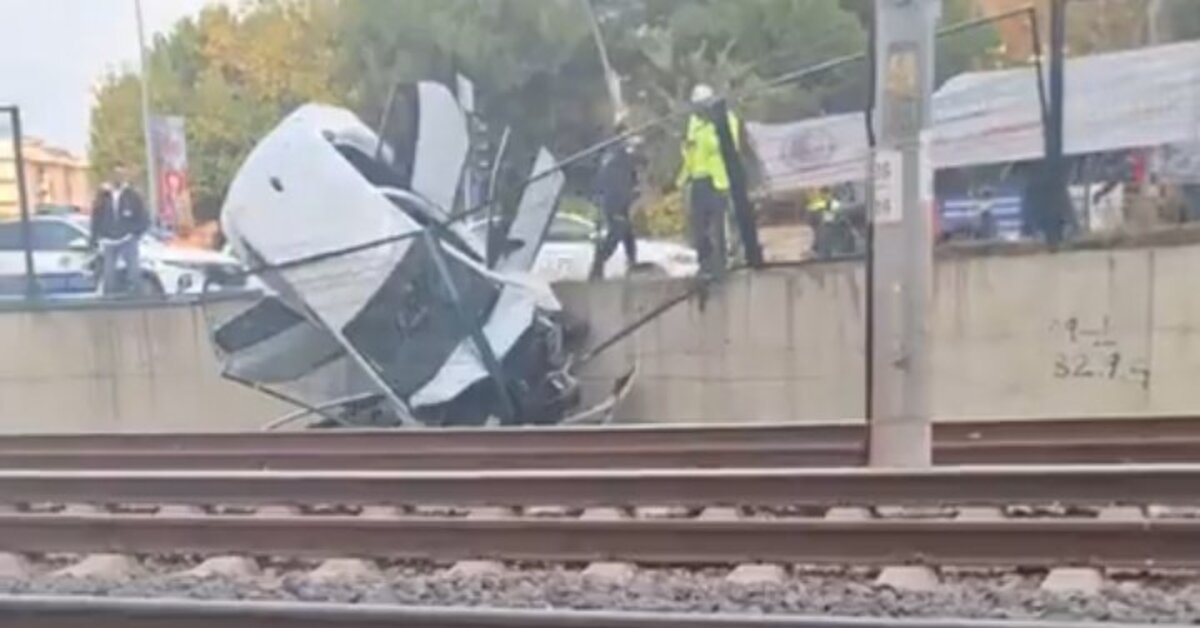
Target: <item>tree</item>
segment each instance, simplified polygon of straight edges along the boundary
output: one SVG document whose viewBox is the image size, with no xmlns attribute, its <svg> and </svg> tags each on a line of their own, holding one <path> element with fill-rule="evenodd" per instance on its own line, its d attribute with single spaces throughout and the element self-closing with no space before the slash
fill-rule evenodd
<svg viewBox="0 0 1200 628">
<path fill-rule="evenodd" d="M 1200 38 L 1200 3 L 1193 0 L 1162 0 L 1163 4 L 1162 9 L 1163 13 L 1159 18 L 1159 25 L 1163 32 L 1164 41 L 1176 41 Z"/>
<path fill-rule="evenodd" d="M 866 48 L 866 35 L 854 15 L 842 9 L 837 0 L 741 0 L 737 3 L 718 0 L 595 0 L 616 68 L 626 81 L 625 92 L 635 121 L 646 121 L 686 110 L 691 89 L 698 82 L 710 83 L 718 92 L 739 94 L 732 105 L 744 118 L 762 121 L 784 121 L 827 113 L 835 98 L 855 76 L 852 67 L 815 76 L 806 81 L 766 90 L 762 88 L 769 79 Z M 677 169 L 683 120 L 675 120 L 647 138 L 648 172 L 653 188 L 672 179 Z"/>
<path fill-rule="evenodd" d="M 954 76 L 965 72 L 989 69 L 1000 62 L 1001 41 L 996 25 L 990 21 L 964 30 L 938 37 L 936 63 L 937 83 L 939 85 Z M 976 4 L 970 0 L 946 0 L 943 5 L 943 10 L 941 22 L 943 26 L 953 26 L 980 17 Z"/>
<path fill-rule="evenodd" d="M 1070 55 L 1085 55 L 1134 48 L 1145 44 L 1148 31 L 1148 0 L 1093 0 L 1085 5 L 1078 3 L 1068 3 L 1067 32 L 1067 47 Z"/>
<path fill-rule="evenodd" d="M 378 121 L 393 84 L 430 78 L 452 84 L 456 71 L 471 77 L 476 85 L 476 102 L 494 133 L 511 124 L 525 154 L 544 143 L 561 155 L 570 154 L 610 134 L 612 118 L 601 67 L 581 0 L 406 0 L 402 2 L 336 2 L 332 0 L 251 0 L 238 12 L 215 4 L 155 40 L 149 61 L 155 112 L 186 116 L 196 206 L 201 216 L 215 216 L 230 177 L 253 144 L 293 107 L 308 100 L 339 101 L 353 107 L 368 124 Z M 769 78 L 865 48 L 866 38 L 857 18 L 835 0 L 593 0 L 603 34 L 637 123 L 682 110 L 691 87 L 701 80 L 745 95 L 734 104 L 746 118 L 780 120 L 821 114 L 840 107 L 836 97 L 861 76 L 862 68 L 848 68 L 770 90 L 760 89 Z M 102 84 L 93 113 L 93 164 L 103 172 L 114 162 L 141 154 L 136 76 L 118 73 Z M 678 160 L 678 124 L 669 124 L 649 142 L 654 182 L 665 181 Z"/>
<path fill-rule="evenodd" d="M 355 2 L 342 4 L 340 71 L 349 78 L 348 92 L 353 106 L 368 119 L 377 119 L 394 84 L 432 78 L 452 84 L 456 71 L 465 74 L 476 83 L 478 103 L 491 117 L 519 125 L 523 131 L 552 142 L 553 121 L 564 103 L 546 97 L 552 87 L 544 81 L 573 60 L 581 45 L 589 40 L 586 22 L 577 0 L 409 0 L 405 2 Z"/>
<path fill-rule="evenodd" d="M 102 79 L 97 91 L 96 103 L 91 110 L 90 143 L 89 149 L 91 166 L 97 181 L 105 181 L 117 165 L 126 165 L 136 180 L 145 181 L 144 140 L 140 110 L 140 80 L 132 74 L 111 74 Z"/>
<path fill-rule="evenodd" d="M 985 22 L 974 27 L 951 34 L 937 36 L 937 56 L 935 60 L 938 86 L 955 75 L 965 72 L 989 68 L 998 63 L 1002 46 L 999 31 L 995 22 Z M 981 17 L 984 3 L 974 0 L 944 0 L 942 8 L 941 27 L 953 26 Z M 840 0 L 841 7 L 855 15 L 864 29 L 872 28 L 874 0 Z M 996 5 L 990 13 L 994 13 L 1007 7 Z"/>
<path fill-rule="evenodd" d="M 209 6 L 194 18 L 181 20 L 168 35 L 157 37 L 148 57 L 153 112 L 186 118 L 192 196 L 198 221 L 215 218 L 229 182 L 252 145 L 290 110 L 309 100 L 337 102 L 339 91 L 333 76 L 336 4 L 316 0 L 254 0 L 239 14 L 221 5 Z M 91 161 L 98 174 L 105 175 L 116 162 L 126 162 L 144 175 L 143 151 L 138 78 L 130 73 L 110 75 L 99 87 L 91 121 Z"/>
<path fill-rule="evenodd" d="M 826 75 L 805 83 L 761 93 L 754 88 L 767 79 L 865 48 L 865 34 L 853 15 L 843 10 L 836 0 L 744 0 L 736 3 L 717 0 L 606 0 L 603 20 L 606 36 L 614 38 L 618 68 L 634 86 L 632 93 L 658 112 L 679 106 L 695 83 L 703 81 L 724 92 L 736 89 L 753 96 L 741 100 L 738 107 L 756 117 L 788 119 L 819 112 L 821 93 L 837 82 Z"/>
</svg>

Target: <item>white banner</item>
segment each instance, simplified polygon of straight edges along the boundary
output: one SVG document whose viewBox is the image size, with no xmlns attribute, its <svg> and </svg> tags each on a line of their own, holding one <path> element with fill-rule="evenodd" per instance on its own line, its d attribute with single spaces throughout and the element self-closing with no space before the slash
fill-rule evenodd
<svg viewBox="0 0 1200 628">
<path fill-rule="evenodd" d="M 779 125 L 769 125 L 750 122 L 746 124 L 755 152 L 763 166 L 769 188 L 772 192 L 835 184 L 846 181 L 866 179 L 865 166 L 870 157 L 863 114 L 853 113 L 826 117 Z"/>
<path fill-rule="evenodd" d="M 1066 76 L 1065 149 L 1069 155 L 1200 141 L 1200 41 L 1176 44 L 1067 60 Z M 1034 68 L 960 74 L 943 85 L 934 97 L 932 154 L 933 167 L 941 169 L 1041 158 L 1044 146 L 1039 95 Z M 747 123 L 749 135 L 764 168 L 769 192 L 774 194 L 849 181 L 865 181 L 869 156 L 863 114 L 855 112 L 779 125 Z"/>
</svg>

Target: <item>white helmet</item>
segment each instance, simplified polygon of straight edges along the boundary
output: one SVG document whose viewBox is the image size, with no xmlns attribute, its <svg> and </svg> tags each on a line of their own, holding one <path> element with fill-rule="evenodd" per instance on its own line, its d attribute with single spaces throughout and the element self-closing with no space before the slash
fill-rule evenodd
<svg viewBox="0 0 1200 628">
<path fill-rule="evenodd" d="M 700 104 L 708 101 L 714 98 L 715 94 L 713 88 L 706 84 L 702 83 L 698 83 L 694 87 L 691 94 L 691 104 Z"/>
</svg>

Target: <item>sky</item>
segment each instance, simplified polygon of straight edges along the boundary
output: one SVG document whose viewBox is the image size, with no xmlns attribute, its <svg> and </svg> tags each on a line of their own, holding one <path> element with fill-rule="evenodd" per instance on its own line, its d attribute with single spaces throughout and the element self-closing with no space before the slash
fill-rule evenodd
<svg viewBox="0 0 1200 628">
<path fill-rule="evenodd" d="M 89 113 L 94 87 L 107 72 L 124 68 L 136 69 L 138 57 L 136 20 L 133 0 L 0 0 L 0 22 L 4 27 L 0 36 L 0 104 L 17 104 L 20 108 L 25 133 L 82 154 L 86 151 Z M 194 14 L 210 0 L 142 0 L 148 42 L 157 33 L 168 31 L 177 20 Z"/>
</svg>

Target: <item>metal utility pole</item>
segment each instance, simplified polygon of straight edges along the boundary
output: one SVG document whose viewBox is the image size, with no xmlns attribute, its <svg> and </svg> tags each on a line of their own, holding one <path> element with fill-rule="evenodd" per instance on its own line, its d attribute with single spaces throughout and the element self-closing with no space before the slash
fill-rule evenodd
<svg viewBox="0 0 1200 628">
<path fill-rule="evenodd" d="M 933 265 L 933 176 L 928 148 L 935 55 L 935 28 L 940 15 L 941 0 L 876 0 L 875 35 L 876 74 L 875 123 L 877 142 L 872 167 L 871 205 L 874 228 L 872 303 L 870 438 L 870 462 L 872 466 L 917 467 L 931 465 L 931 430 L 930 323 Z"/>
<path fill-rule="evenodd" d="M 594 8 L 590 0 L 581 0 L 584 9 L 587 16 L 604 74 L 606 86 L 613 111 L 614 123 L 621 122 L 628 111 L 622 97 L 620 78 L 612 66 L 600 27 L 599 20 Z"/>
<path fill-rule="evenodd" d="M 136 18 L 139 52 L 140 87 L 143 131 L 145 146 L 145 155 L 147 171 L 147 197 L 146 202 L 153 221 L 158 222 L 158 179 L 153 149 L 152 116 L 150 105 L 149 79 L 146 58 L 146 51 L 141 0 L 134 0 L 134 6 Z"/>
<path fill-rule="evenodd" d="M 764 259 L 750 200 L 745 170 L 738 144 L 734 139 L 734 130 L 730 125 L 728 103 L 724 98 L 716 100 L 709 113 L 718 137 L 720 151 L 725 165 L 729 182 L 729 193 L 734 218 L 741 241 L 747 264 L 753 268 L 758 268 L 763 265 Z M 721 261 L 720 266 L 722 273 L 727 268 L 728 246 L 728 237 L 721 238 L 720 249 L 717 254 Z M 721 217 L 722 229 L 725 225 L 725 218 Z"/>
<path fill-rule="evenodd" d="M 1056 245 L 1062 240 L 1064 228 L 1071 217 L 1071 201 L 1067 190 L 1064 139 L 1065 97 L 1065 64 L 1067 0 L 1050 0 L 1049 108 L 1045 163 L 1042 172 L 1030 175 L 1042 178 L 1041 194 L 1037 196 L 1042 230 L 1049 244 Z"/>
<path fill-rule="evenodd" d="M 25 270 L 25 296 L 29 299 L 34 299 L 40 296 L 40 285 L 37 281 L 35 264 L 32 252 L 33 248 L 32 229 L 30 220 L 29 197 L 26 181 L 26 173 L 23 154 L 23 133 L 20 110 L 17 106 L 0 107 L 0 113 L 10 116 L 14 157 L 14 166 L 20 216 L 20 228 Z"/>
</svg>

